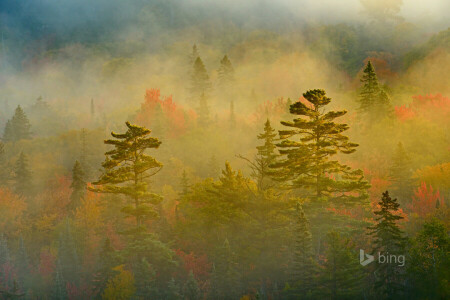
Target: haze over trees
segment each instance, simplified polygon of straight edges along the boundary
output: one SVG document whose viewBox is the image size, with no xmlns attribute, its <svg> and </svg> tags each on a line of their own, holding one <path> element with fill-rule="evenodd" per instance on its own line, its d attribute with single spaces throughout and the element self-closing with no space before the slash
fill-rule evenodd
<svg viewBox="0 0 450 300">
<path fill-rule="evenodd" d="M 215 299 L 259 300 L 311 299 L 450 299 L 449 212 L 450 185 L 449 138 L 450 91 L 447 71 L 450 65 L 448 17 L 442 0 L 414 3 L 406 1 L 288 1 L 205 1 L 65 1 L 56 5 L 52 1 L 6 0 L 1 2 L 0 56 L 0 299 Z"/>
</svg>

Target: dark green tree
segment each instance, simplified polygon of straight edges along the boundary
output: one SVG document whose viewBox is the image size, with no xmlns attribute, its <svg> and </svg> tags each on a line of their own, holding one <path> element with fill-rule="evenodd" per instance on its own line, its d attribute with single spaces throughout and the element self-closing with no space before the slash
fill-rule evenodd
<svg viewBox="0 0 450 300">
<path fill-rule="evenodd" d="M 410 278 L 411 294 L 418 299 L 445 299 L 449 296 L 448 278 L 450 278 L 450 241 L 445 224 L 436 218 L 433 218 L 424 224 L 422 229 L 413 240 L 412 246 L 410 250 L 410 254 L 411 260 L 408 265 L 408 277 Z"/>
<path fill-rule="evenodd" d="M 302 206 L 297 202 L 296 212 L 296 216 L 293 231 L 295 242 L 293 248 L 290 280 L 292 284 L 291 287 L 290 296 L 294 295 L 299 299 L 310 298 L 314 287 L 314 279 L 316 271 L 316 267 L 313 258 L 312 239 L 309 222 L 304 213 Z"/>
<path fill-rule="evenodd" d="M 31 126 L 27 117 L 20 105 L 16 108 L 13 118 L 11 119 L 11 123 L 13 135 L 14 137 L 14 141 L 17 141 L 23 139 L 29 139 L 31 138 L 31 134 L 30 130 Z"/>
<path fill-rule="evenodd" d="M 192 48 L 192 51 L 190 55 L 189 56 L 189 65 L 191 68 L 194 64 L 196 60 L 200 55 L 198 49 L 198 48 L 195 43 Z"/>
<path fill-rule="evenodd" d="M 329 299 L 351 299 L 362 298 L 362 291 L 364 275 L 362 267 L 355 258 L 357 256 L 352 249 L 349 239 L 343 239 L 337 231 L 331 231 L 327 236 L 327 241 L 328 247 L 326 251 L 326 259 L 321 274 L 321 283 L 324 287 L 323 293 L 324 298 Z"/>
<path fill-rule="evenodd" d="M 193 65 L 193 70 L 191 75 L 189 93 L 190 91 L 190 98 L 194 101 L 198 99 L 203 95 L 208 96 L 211 88 L 211 84 L 209 76 L 201 58 L 197 57 Z"/>
<path fill-rule="evenodd" d="M 181 189 L 180 194 L 181 197 L 185 196 L 189 191 L 190 185 L 189 186 L 189 181 L 186 170 L 183 170 L 183 172 L 180 181 L 180 185 Z"/>
<path fill-rule="evenodd" d="M 52 294 L 52 298 L 50 299 L 61 300 L 66 300 L 67 298 L 66 282 L 63 277 L 62 272 L 62 270 L 59 261 L 57 261 L 55 274 L 54 275 L 53 285 Z"/>
<path fill-rule="evenodd" d="M 218 85 L 221 87 L 226 88 L 230 88 L 234 81 L 234 69 L 232 65 L 230 60 L 228 58 L 226 54 L 221 60 L 220 62 L 220 66 L 218 70 Z"/>
<path fill-rule="evenodd" d="M 209 299 L 225 300 L 226 299 L 235 299 L 239 294 L 239 275 L 237 271 L 237 265 L 235 261 L 235 254 L 233 253 L 227 238 L 223 244 L 224 245 L 219 246 L 216 251 L 211 278 L 211 285 L 210 292 L 208 296 Z"/>
<path fill-rule="evenodd" d="M 86 191 L 86 186 L 87 188 L 86 182 L 84 178 L 85 175 L 81 165 L 78 161 L 76 161 L 72 170 L 72 182 L 70 187 L 72 188 L 72 192 L 71 194 L 69 206 L 72 210 L 76 210 L 81 204 L 81 202 L 84 198 Z"/>
<path fill-rule="evenodd" d="M 99 296 L 105 288 L 107 283 L 113 276 L 117 274 L 117 271 L 114 270 L 115 267 L 121 264 L 122 261 L 120 256 L 116 250 L 112 247 L 110 239 L 106 238 L 99 252 L 98 261 L 96 269 L 96 273 L 94 277 L 94 293 Z"/>
<path fill-rule="evenodd" d="M 74 237 L 72 231 L 71 225 L 68 218 L 65 223 L 64 229 L 59 238 L 58 253 L 58 262 L 60 269 L 62 278 L 67 282 L 74 284 L 78 284 L 80 277 L 80 262 L 78 254 L 77 248 Z"/>
<path fill-rule="evenodd" d="M 325 107 L 332 100 L 326 96 L 324 90 L 317 89 L 308 91 L 302 95 L 310 104 L 305 104 L 299 101 L 290 106 L 290 113 L 299 116 L 290 122 L 282 121 L 281 124 L 293 129 L 279 131 L 280 138 L 284 140 L 277 145 L 283 158 L 273 165 L 274 169 L 273 174 L 274 178 L 286 182 L 289 188 L 298 189 L 305 189 L 310 192 L 306 195 L 312 200 L 316 201 L 325 199 L 337 205 L 352 205 L 364 202 L 368 197 L 367 192 L 368 184 L 364 179 L 362 170 L 354 170 L 336 160 L 332 160 L 332 157 L 338 154 L 349 154 L 355 152 L 358 145 L 350 142 L 348 137 L 343 134 L 350 127 L 346 124 L 335 123 L 333 119 L 346 115 L 346 110 L 324 112 Z M 289 139 L 296 136 L 297 140 Z"/>
<path fill-rule="evenodd" d="M 413 182 L 412 177 L 413 173 L 412 169 L 411 160 L 402 143 L 403 142 L 399 142 L 392 157 L 389 175 L 390 178 L 393 183 L 393 194 L 399 198 L 402 204 L 407 204 L 411 198 L 412 194 L 412 190 Z"/>
<path fill-rule="evenodd" d="M 154 206 L 161 202 L 161 197 L 149 191 L 148 180 L 151 176 L 155 175 L 162 167 L 161 163 L 151 156 L 145 153 L 149 149 L 157 149 L 161 143 L 157 138 L 149 137 L 151 131 L 143 127 L 136 126 L 126 122 L 128 129 L 124 134 L 111 133 L 114 139 L 105 140 L 105 144 L 114 146 L 115 148 L 105 153 L 106 158 L 103 164 L 104 171 L 99 180 L 92 184 L 100 187 L 91 189 L 94 192 L 126 195 L 132 204 L 123 207 L 121 211 L 129 217 L 134 217 L 136 221 L 136 228 L 137 232 L 145 231 L 143 221 L 157 217 L 157 213 Z"/>
<path fill-rule="evenodd" d="M 166 295 L 166 300 L 181 300 L 183 299 L 180 293 L 180 288 L 174 278 L 173 279 L 172 277 L 167 286 Z"/>
<path fill-rule="evenodd" d="M 389 97 L 379 83 L 377 76 L 373 67 L 369 60 L 363 72 L 364 73 L 360 81 L 364 84 L 361 88 L 359 96 L 360 110 L 365 116 L 369 118 L 369 121 L 378 121 L 383 118 L 387 116 L 390 112 L 391 108 L 390 101 Z"/>
<path fill-rule="evenodd" d="M 155 278 L 156 274 L 152 267 L 146 258 L 142 258 L 139 262 L 134 265 L 133 270 L 133 274 L 135 275 L 136 297 L 140 299 L 158 298 L 158 291 L 155 282 Z"/>
<path fill-rule="evenodd" d="M 12 142 L 16 140 L 16 139 L 13 126 L 11 120 L 8 120 L 6 123 L 4 130 L 3 137 L 4 138 L 2 138 L 4 142 Z"/>
<path fill-rule="evenodd" d="M 383 253 L 387 255 L 405 256 L 405 246 L 406 240 L 397 223 L 404 217 L 398 215 L 399 205 L 396 199 L 392 199 L 389 195 L 388 190 L 382 194 L 382 199 L 378 204 L 380 209 L 374 212 L 376 224 L 368 228 L 370 230 L 370 234 L 373 238 L 374 248 L 373 253 Z M 375 272 L 376 276 L 375 287 L 379 297 L 386 299 L 397 299 L 404 296 L 404 274 L 403 267 L 393 263 L 377 263 Z"/>
<path fill-rule="evenodd" d="M 14 181 L 14 191 L 19 195 L 29 195 L 32 191 L 33 186 L 32 185 L 32 179 L 31 172 L 28 165 L 28 160 L 25 154 L 22 151 L 20 155 L 16 162 L 14 172 L 15 170 Z"/>
<path fill-rule="evenodd" d="M 196 280 L 192 271 L 192 269 L 189 273 L 188 277 L 183 287 L 183 295 L 185 300 L 199 300 L 202 298 L 201 295 L 200 290 L 198 286 L 197 280 Z"/>
</svg>

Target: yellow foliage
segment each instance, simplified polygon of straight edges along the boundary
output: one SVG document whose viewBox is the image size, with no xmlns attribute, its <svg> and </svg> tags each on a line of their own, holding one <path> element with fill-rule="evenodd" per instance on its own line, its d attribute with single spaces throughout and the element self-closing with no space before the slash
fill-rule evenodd
<svg viewBox="0 0 450 300">
<path fill-rule="evenodd" d="M 416 171 L 414 177 L 418 179 L 418 183 L 422 182 L 426 182 L 426 183 L 431 185 L 434 189 L 438 189 L 442 192 L 446 190 L 450 189 L 450 163 L 445 163 L 432 166 L 428 166 L 422 169 Z"/>
<path fill-rule="evenodd" d="M 113 269 L 120 272 L 120 273 L 108 281 L 107 285 L 102 295 L 102 299 L 107 300 L 125 300 L 130 299 L 135 293 L 135 288 L 134 284 L 135 282 L 133 273 L 129 271 L 123 269 L 123 265 L 116 267 Z"/>
</svg>

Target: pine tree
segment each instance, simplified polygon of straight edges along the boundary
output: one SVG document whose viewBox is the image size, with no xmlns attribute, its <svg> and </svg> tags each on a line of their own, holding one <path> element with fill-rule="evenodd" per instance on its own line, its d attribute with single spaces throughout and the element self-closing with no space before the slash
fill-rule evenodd
<svg viewBox="0 0 450 300">
<path fill-rule="evenodd" d="M 149 137 L 151 131 L 143 127 L 136 126 L 126 122 L 128 129 L 124 134 L 111 133 L 114 139 L 105 140 L 105 144 L 114 146 L 115 148 L 105 153 L 106 157 L 105 162 L 102 164 L 104 171 L 99 180 L 92 183 L 101 187 L 91 189 L 92 191 L 102 193 L 122 194 L 128 197 L 131 203 L 120 210 L 127 215 L 134 217 L 136 221 L 136 229 L 138 233 L 144 230 L 143 223 L 145 220 L 158 217 L 154 207 L 161 201 L 161 197 L 149 191 L 147 180 L 154 175 L 162 168 L 162 164 L 151 156 L 144 153 L 148 149 L 157 149 L 161 143 L 157 138 Z"/>
<path fill-rule="evenodd" d="M 369 60 L 364 70 L 364 74 L 360 80 L 363 84 L 359 96 L 360 107 L 360 111 L 368 116 L 370 121 L 374 121 L 379 120 L 384 117 L 388 115 L 390 110 L 390 100 L 387 94 L 379 84 L 377 76 L 373 67 Z"/>
<path fill-rule="evenodd" d="M 352 250 L 349 239 L 343 239 L 338 232 L 332 230 L 327 236 L 328 248 L 326 252 L 326 260 L 324 264 L 324 267 L 321 272 L 321 281 L 325 288 L 324 294 L 327 299 L 351 299 L 362 298 L 362 287 L 364 275 L 361 265 L 355 259 L 356 255 Z"/>
<path fill-rule="evenodd" d="M 399 207 L 397 200 L 390 197 L 388 191 L 383 193 L 381 201 L 377 203 L 381 208 L 373 213 L 377 216 L 375 220 L 377 223 L 373 226 L 369 227 L 370 235 L 374 237 L 374 243 L 375 247 L 373 253 L 382 252 L 388 255 L 405 255 L 405 239 L 402 232 L 399 228 L 397 222 L 404 218 L 397 214 Z M 394 299 L 403 297 L 404 287 L 404 273 L 401 266 L 391 263 L 379 263 L 376 267 L 376 277 L 375 288 L 381 297 L 385 299 Z"/>
<path fill-rule="evenodd" d="M 358 144 L 349 142 L 349 138 L 342 133 L 349 129 L 349 125 L 336 123 L 333 120 L 346 114 L 346 111 L 334 111 L 324 112 L 324 107 L 330 103 L 331 99 L 325 96 L 325 90 L 308 90 L 303 96 L 311 103 L 310 107 L 299 101 L 290 106 L 290 113 L 299 116 L 290 122 L 282 121 L 281 124 L 294 129 L 279 131 L 280 138 L 284 140 L 277 145 L 283 158 L 273 165 L 273 177 L 278 180 L 286 182 L 289 188 L 309 190 L 309 198 L 316 201 L 324 198 L 338 205 L 352 205 L 362 202 L 368 198 L 367 193 L 368 184 L 364 179 L 362 170 L 353 170 L 349 167 L 330 158 L 340 153 L 347 154 L 354 153 Z M 297 135 L 299 140 L 288 139 Z"/>
<path fill-rule="evenodd" d="M 12 129 L 14 136 L 14 141 L 17 141 L 23 139 L 29 139 L 31 138 L 31 134 L 30 130 L 31 126 L 28 119 L 20 105 L 16 108 L 13 118 L 11 119 L 11 123 Z"/>
<path fill-rule="evenodd" d="M 292 294 L 301 299 L 309 297 L 313 288 L 313 281 L 315 270 L 315 265 L 313 259 L 312 242 L 312 238 L 309 226 L 309 222 L 304 214 L 302 206 L 297 202 L 296 213 L 296 217 L 294 231 L 295 244 L 294 245 L 291 269 L 291 274 L 290 278 L 292 283 Z"/>
<path fill-rule="evenodd" d="M 22 151 L 15 165 L 14 188 L 15 193 L 19 195 L 29 195 L 32 191 L 32 184 L 31 171 L 29 170 L 27 157 Z"/>
<path fill-rule="evenodd" d="M 60 266 L 61 276 L 68 282 L 75 284 L 79 282 L 80 268 L 80 263 L 78 255 L 77 250 L 76 244 L 72 233 L 72 229 L 68 219 L 67 218 L 64 230 L 60 235 L 59 239 L 58 252 L 58 262 Z"/>
<path fill-rule="evenodd" d="M 405 204 L 411 199 L 412 185 L 412 171 L 411 160 L 402 143 L 399 142 L 393 155 L 390 170 L 390 178 L 393 183 L 393 190 L 395 195 L 400 198 L 401 203 Z"/>
<path fill-rule="evenodd" d="M 236 120 L 234 108 L 234 101 L 232 101 L 234 100 L 230 101 L 230 111 L 229 120 L 230 126 L 232 129 L 236 127 Z"/>
<path fill-rule="evenodd" d="M 211 299 L 222 300 L 229 299 L 233 299 L 237 297 L 239 292 L 238 287 L 238 276 L 234 254 L 231 249 L 227 238 L 225 241 L 216 251 L 213 268 L 210 293 L 208 297 Z"/>
<path fill-rule="evenodd" d="M 66 300 L 67 296 L 66 283 L 62 275 L 62 272 L 61 267 L 59 261 L 57 261 L 56 267 L 56 271 L 54 277 L 52 294 L 52 298 L 50 299 L 59 300 Z"/>
<path fill-rule="evenodd" d="M 188 277 L 183 287 L 183 295 L 185 300 L 199 300 L 202 298 L 201 295 L 200 290 L 198 286 L 197 280 L 196 280 L 192 271 L 191 269 L 188 276 Z"/>
<path fill-rule="evenodd" d="M 221 87 L 226 88 L 230 88 L 234 81 L 234 69 L 230 61 L 227 56 L 226 54 L 221 60 L 220 62 L 220 66 L 218 70 L 218 85 Z"/>
<path fill-rule="evenodd" d="M 210 116 L 209 108 L 208 106 L 207 99 L 204 93 L 200 96 L 200 102 L 198 110 L 198 124 L 202 127 L 206 127 L 211 123 Z"/>
<path fill-rule="evenodd" d="M 201 96 L 204 95 L 208 97 L 211 88 L 211 84 L 210 79 L 203 62 L 200 57 L 197 57 L 193 65 L 193 71 L 191 75 L 190 86 L 190 96 L 192 100 L 200 99 Z"/>
<path fill-rule="evenodd" d="M 72 170 L 72 182 L 70 187 L 72 188 L 72 194 L 71 194 L 69 206 L 73 211 L 81 205 L 81 202 L 84 198 L 87 186 L 84 177 L 84 173 L 80 163 L 76 161 Z"/>
<path fill-rule="evenodd" d="M 189 184 L 189 180 L 187 176 L 186 170 L 183 170 L 182 176 L 180 180 L 180 184 L 181 188 L 180 197 L 182 197 L 188 194 L 190 186 Z"/>
<path fill-rule="evenodd" d="M 97 271 L 95 276 L 95 280 L 94 293 L 98 295 L 105 289 L 107 282 L 118 273 L 113 269 L 119 265 L 120 265 L 120 256 L 116 252 L 112 246 L 109 238 L 106 238 L 100 250 L 98 260 Z"/>
<path fill-rule="evenodd" d="M 450 275 L 450 239 L 447 232 L 446 225 L 441 221 L 435 218 L 433 218 L 424 224 L 422 229 L 413 240 L 413 244 L 410 250 L 411 261 L 408 265 L 408 276 L 411 281 L 410 285 L 412 288 L 412 295 L 415 295 L 417 299 L 445 299 L 448 295 L 448 279 Z"/>
<path fill-rule="evenodd" d="M 151 266 L 145 258 L 142 258 L 140 262 L 139 262 L 134 266 L 133 271 L 135 278 L 136 295 L 138 299 L 142 299 L 157 298 L 158 296 L 157 288 L 155 285 L 155 277 L 156 275 L 154 271 Z"/>
<path fill-rule="evenodd" d="M 180 288 L 174 278 L 173 279 L 172 277 L 167 286 L 166 295 L 166 300 L 179 300 L 183 299 L 180 293 Z"/>
<path fill-rule="evenodd" d="M 3 141 L 6 142 L 12 142 L 16 140 L 14 131 L 12 123 L 11 119 L 10 121 L 9 119 L 6 123 L 4 130 L 3 137 Z"/>
<path fill-rule="evenodd" d="M 6 161 L 4 145 L 0 140 L 0 186 L 2 186 L 6 185 L 9 178 L 8 166 Z"/>
<path fill-rule="evenodd" d="M 189 56 L 189 65 L 191 68 L 194 64 L 197 58 L 200 56 L 198 50 L 198 48 L 195 43 L 192 48 L 192 51 L 190 55 Z"/>
</svg>

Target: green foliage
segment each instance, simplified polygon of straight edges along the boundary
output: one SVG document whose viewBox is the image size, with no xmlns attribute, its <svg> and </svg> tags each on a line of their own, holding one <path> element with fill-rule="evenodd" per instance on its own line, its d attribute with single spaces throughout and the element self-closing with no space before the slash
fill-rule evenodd
<svg viewBox="0 0 450 300">
<path fill-rule="evenodd" d="M 180 293 L 180 288 L 174 278 L 173 279 L 172 277 L 167 286 L 166 293 L 166 300 L 181 300 L 182 298 L 181 294 Z"/>
<path fill-rule="evenodd" d="M 220 66 L 218 70 L 218 85 L 221 87 L 230 88 L 231 86 L 234 82 L 235 81 L 234 76 L 234 69 L 229 59 L 226 54 L 221 60 L 220 62 Z"/>
<path fill-rule="evenodd" d="M 31 134 L 30 130 L 31 126 L 27 117 L 20 105 L 16 109 L 14 115 L 11 120 L 8 120 L 4 130 L 3 141 L 8 142 L 13 142 L 18 141 L 22 139 L 31 139 Z"/>
<path fill-rule="evenodd" d="M 76 161 L 72 170 L 72 182 L 70 187 L 72 188 L 72 193 L 70 197 L 71 203 L 70 201 L 69 205 L 72 210 L 76 210 L 81 204 L 82 198 L 83 200 L 86 192 L 86 183 L 84 178 L 85 176 L 84 172 L 81 165 L 78 161 Z"/>
<path fill-rule="evenodd" d="M 72 231 L 71 225 L 68 218 L 65 223 L 64 229 L 59 238 L 58 253 L 58 263 L 60 268 L 61 276 L 65 281 L 74 284 L 78 283 L 80 278 L 80 261 L 74 237 Z"/>
<path fill-rule="evenodd" d="M 191 99 L 193 100 L 200 99 L 201 96 L 204 95 L 208 97 L 211 88 L 211 84 L 210 79 L 204 64 L 200 57 L 197 57 L 194 62 L 193 69 L 190 80 L 190 86 L 189 90 Z"/>
<path fill-rule="evenodd" d="M 133 272 L 135 276 L 135 283 L 136 291 L 135 296 L 139 299 L 147 299 L 152 296 L 156 298 L 158 295 L 157 288 L 155 282 L 155 278 L 156 274 L 152 267 L 145 258 L 143 258 L 133 266 Z"/>
<path fill-rule="evenodd" d="M 277 163 L 273 164 L 274 169 L 273 176 L 278 180 L 286 182 L 289 188 L 296 189 L 306 189 L 311 200 L 317 201 L 324 197 L 329 201 L 337 205 L 353 205 L 364 202 L 367 198 L 367 189 L 369 185 L 364 179 L 362 170 L 353 170 L 349 167 L 331 158 L 339 153 L 348 154 L 355 152 L 358 145 L 350 142 L 348 137 L 342 133 L 349 129 L 349 125 L 336 123 L 333 120 L 346 114 L 346 111 L 334 111 L 324 112 L 324 107 L 330 103 L 331 99 L 325 96 L 325 90 L 308 90 L 303 95 L 310 105 L 305 104 L 299 101 L 290 106 L 291 114 L 299 116 L 290 122 L 282 120 L 281 124 L 293 129 L 278 131 L 283 142 L 276 144 L 282 157 Z M 290 139 L 298 136 L 298 140 Z"/>
<path fill-rule="evenodd" d="M 143 127 L 136 126 L 126 122 L 128 129 L 125 134 L 110 133 L 116 139 L 105 140 L 105 144 L 114 146 L 115 148 L 105 153 L 106 157 L 105 162 L 102 164 L 104 171 L 99 180 L 93 183 L 93 184 L 101 187 L 91 189 L 92 191 L 102 193 L 121 194 L 127 196 L 132 204 L 122 207 L 122 211 L 125 215 L 136 218 L 137 231 L 143 231 L 143 221 L 157 217 L 157 213 L 151 205 L 157 205 L 161 200 L 160 196 L 150 192 L 148 186 L 148 178 L 156 174 L 163 165 L 150 155 L 145 154 L 146 149 L 157 149 L 161 143 L 157 138 L 149 137 L 151 131 Z M 149 171 L 156 169 L 156 171 L 151 172 Z"/>
<path fill-rule="evenodd" d="M 445 299 L 450 293 L 448 282 L 450 275 L 450 241 L 445 224 L 440 220 L 433 218 L 425 223 L 422 229 L 413 240 L 413 244 L 410 250 L 411 261 L 408 265 L 408 274 L 411 279 L 411 293 L 418 298 L 439 299 Z"/>
<path fill-rule="evenodd" d="M 15 170 L 14 181 L 14 191 L 19 195 L 30 195 L 33 187 L 32 183 L 32 179 L 31 172 L 28 165 L 28 160 L 25 154 L 21 152 L 19 157 L 16 162 L 14 172 Z"/>
<path fill-rule="evenodd" d="M 210 292 L 208 296 L 209 299 L 225 300 L 226 299 L 235 299 L 239 294 L 239 274 L 237 270 L 237 264 L 235 260 L 235 254 L 233 253 L 227 238 L 222 245 L 218 246 L 215 252 L 215 255 L 213 267 L 213 271 L 211 275 L 211 285 Z"/>
<path fill-rule="evenodd" d="M 188 277 L 183 287 L 183 295 L 185 300 L 198 300 L 202 299 L 201 293 L 196 279 L 195 278 L 193 273 L 191 269 L 188 275 Z"/>
<path fill-rule="evenodd" d="M 383 193 L 381 201 L 378 204 L 380 209 L 373 213 L 377 216 L 375 219 L 377 223 L 373 226 L 369 227 L 370 234 L 373 238 L 374 248 L 373 253 L 380 252 L 391 255 L 405 255 L 405 244 L 406 240 L 397 222 L 404 217 L 397 215 L 400 206 L 397 202 L 397 199 L 392 199 L 389 195 L 388 191 Z M 377 263 L 376 270 L 376 281 L 374 286 L 379 296 L 384 298 L 391 299 L 402 296 L 404 292 L 404 272 L 402 267 L 392 263 Z"/>
</svg>

